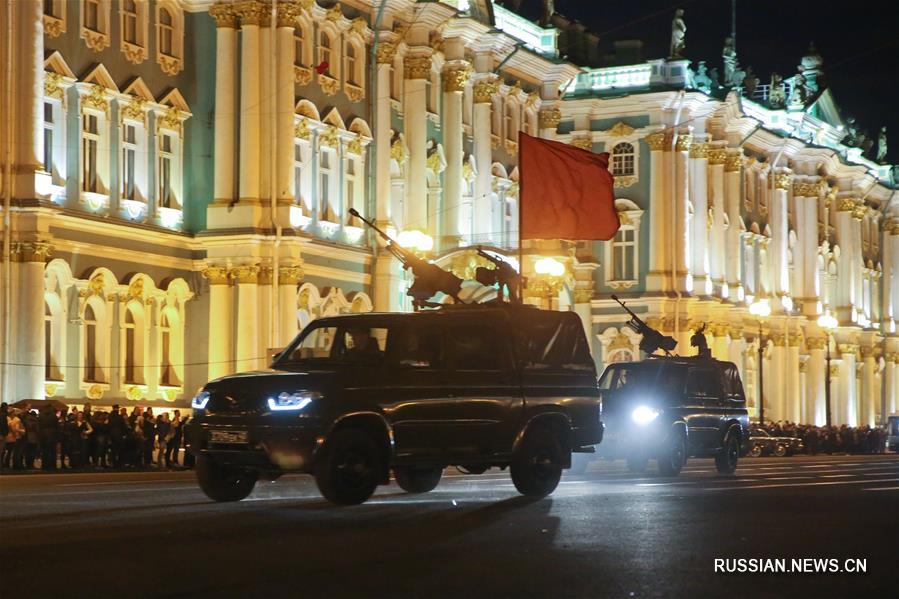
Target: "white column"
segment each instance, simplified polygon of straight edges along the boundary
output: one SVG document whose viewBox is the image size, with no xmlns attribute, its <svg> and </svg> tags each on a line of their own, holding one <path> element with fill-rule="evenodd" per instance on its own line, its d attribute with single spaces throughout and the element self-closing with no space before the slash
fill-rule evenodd
<svg viewBox="0 0 899 599">
<path fill-rule="evenodd" d="M 832 395 L 833 404 L 832 411 L 834 424 L 839 425 L 845 424 L 856 427 L 858 418 L 856 384 L 856 354 L 859 346 L 851 344 L 839 344 L 839 350 L 841 354 L 839 373 L 839 383 L 836 394 Z"/>
<path fill-rule="evenodd" d="M 279 335 L 279 347 L 283 348 L 298 334 L 297 301 L 297 285 L 303 276 L 302 267 L 295 265 L 290 266 L 283 266 L 279 267 L 278 290 L 280 308 L 279 312 L 280 318 L 278 329 Z"/>
<path fill-rule="evenodd" d="M 11 110 L 15 116 L 12 131 L 13 140 L 12 155 L 13 166 L 11 171 L 14 182 L 13 197 L 23 199 L 35 197 L 35 172 L 42 169 L 43 155 L 43 91 L 44 34 L 41 1 L 12 2 L 13 23 L 17 23 L 14 32 L 8 30 L 6 35 L 14 35 L 13 56 L 6 58 L 5 69 L 15 63 L 13 74 L 13 106 L 5 106 L 6 110 Z M 5 89 L 2 100 L 6 101 Z M 2 11 L 7 11 L 5 2 Z M 104 183 L 108 183 L 108 173 Z"/>
<path fill-rule="evenodd" d="M 474 190 L 474 229 L 473 233 L 477 242 L 486 242 L 488 235 L 491 231 L 491 224 L 493 219 L 491 194 L 492 188 L 491 106 L 492 98 L 498 88 L 498 84 L 492 75 L 486 75 L 476 81 L 473 85 L 473 116 L 474 152 L 477 169 Z"/>
<path fill-rule="evenodd" d="M 771 203 L 769 221 L 771 226 L 772 238 L 771 252 L 769 256 L 771 260 L 773 291 L 779 295 L 790 292 L 788 262 L 788 197 L 791 184 L 791 175 L 789 169 L 779 169 L 775 175 L 775 188 Z"/>
<path fill-rule="evenodd" d="M 409 149 L 408 175 L 405 206 L 405 228 L 429 231 L 427 204 L 427 178 L 426 174 L 427 162 L 427 80 L 430 76 L 431 63 L 430 48 L 425 49 L 415 46 L 404 58 L 405 83 L 404 88 L 404 117 L 405 139 Z"/>
<path fill-rule="evenodd" d="M 899 355 L 895 354 L 887 354 L 885 357 L 884 381 L 885 391 L 885 416 L 891 415 L 899 412 L 899 387 L 897 387 L 897 375 L 899 375 Z"/>
<path fill-rule="evenodd" d="M 816 276 L 818 265 L 818 206 L 819 198 L 817 193 L 807 196 L 804 201 L 805 223 L 805 238 L 800 240 L 804 262 L 803 266 L 804 270 L 803 278 L 805 287 L 802 294 L 805 299 L 811 299 L 817 301 L 820 297 L 820 290 L 816 288 Z"/>
<path fill-rule="evenodd" d="M 892 226 L 892 234 L 886 239 L 889 239 L 889 247 L 884 247 L 883 252 L 889 251 L 891 259 L 892 271 L 889 290 L 889 296 L 891 300 L 892 317 L 894 321 L 899 321 L 899 222 L 894 222 Z"/>
<path fill-rule="evenodd" d="M 277 42 L 277 146 L 276 197 L 287 204 L 293 203 L 294 197 L 293 175 L 294 159 L 294 80 L 293 73 L 295 53 L 293 18 L 290 11 L 280 11 L 278 17 Z"/>
<path fill-rule="evenodd" d="M 258 306 L 259 302 L 258 281 L 260 267 L 255 265 L 236 266 L 232 271 L 232 276 L 237 284 L 237 325 L 235 355 L 237 372 L 252 370 L 257 368 L 259 353 L 259 321 Z"/>
<path fill-rule="evenodd" d="M 235 199 L 235 179 L 234 166 L 237 155 L 235 144 L 237 99 L 236 94 L 237 17 L 232 8 L 227 5 L 216 4 L 210 7 L 210 13 L 215 17 L 217 26 L 216 33 L 214 144 L 212 149 L 214 157 L 214 200 L 229 202 Z"/>
<path fill-rule="evenodd" d="M 727 231 L 725 220 L 726 211 L 724 189 L 724 165 L 726 157 L 726 151 L 724 147 L 713 147 L 708 150 L 708 160 L 711 186 L 710 193 L 710 200 L 712 207 L 712 221 L 710 245 L 708 252 L 709 257 L 710 275 L 716 288 L 720 288 L 725 282 L 726 243 L 725 238 Z M 728 292 L 734 293 L 735 289 Z"/>
<path fill-rule="evenodd" d="M 713 336 L 713 341 L 711 347 L 712 356 L 719 360 L 729 360 L 730 344 L 729 330 L 727 325 L 715 325 L 711 327 L 711 332 Z"/>
<path fill-rule="evenodd" d="M 742 220 L 741 213 L 741 181 L 742 149 L 736 148 L 728 150 L 724 165 L 725 175 L 725 202 L 729 223 L 726 236 L 726 280 L 733 296 L 741 286 L 743 278 L 741 256 L 741 237 L 740 224 Z"/>
<path fill-rule="evenodd" d="M 209 281 L 210 295 L 209 303 L 208 336 L 208 378 L 212 380 L 234 372 L 233 351 L 233 290 L 228 269 L 222 266 L 215 266 L 204 269 L 203 274 Z"/>
<path fill-rule="evenodd" d="M 785 418 L 790 421 L 795 422 L 801 422 L 802 405 L 800 367 L 800 350 L 797 344 L 799 338 L 795 335 L 791 335 L 788 339 L 790 343 L 785 349 L 786 355 L 785 381 L 784 392 Z"/>
<path fill-rule="evenodd" d="M 665 287 L 666 273 L 670 271 L 670 262 L 668 250 L 669 244 L 665 243 L 669 235 L 670 221 L 666 216 L 667 207 L 666 193 L 669 188 L 666 178 L 665 160 L 666 138 L 664 133 L 658 132 L 647 136 L 646 141 L 650 149 L 650 194 L 649 203 L 650 237 L 653 241 L 649 245 L 649 271 L 646 282 L 648 291 L 662 291 Z"/>
<path fill-rule="evenodd" d="M 442 116 L 443 140 L 447 164 L 444 176 L 445 186 L 443 214 L 442 248 L 448 249 L 457 245 L 462 228 L 459 221 L 461 212 L 463 185 L 462 171 L 463 163 L 463 145 L 462 112 L 463 91 L 469 77 L 470 65 L 463 61 L 454 61 L 453 63 L 445 65 L 443 71 L 443 112 Z"/>
<path fill-rule="evenodd" d="M 11 367 L 12 376 L 11 380 L 15 396 L 9 399 L 16 401 L 22 399 L 44 399 L 45 328 L 44 319 L 44 262 L 50 251 L 50 245 L 44 242 L 21 242 L 13 245 L 12 259 L 17 261 L 17 269 L 13 271 L 13 290 L 17 295 L 12 329 L 14 336 L 12 346 L 13 361 L 22 365 Z"/>
<path fill-rule="evenodd" d="M 709 240 L 708 217 L 708 145 L 700 142 L 691 144 L 689 155 L 689 166 L 690 172 L 689 181 L 690 195 L 693 207 L 692 232 L 692 265 L 691 269 L 694 276 L 697 293 L 705 294 L 706 289 L 708 238 Z"/>
<path fill-rule="evenodd" d="M 857 200 L 853 212 L 851 229 L 853 240 L 852 252 L 850 258 L 852 265 L 853 309 L 859 314 L 864 312 L 863 270 L 865 263 L 863 255 L 861 228 L 862 221 L 865 210 L 864 204 L 861 200 Z"/>
<path fill-rule="evenodd" d="M 543 106 L 538 114 L 538 121 L 539 137 L 543 139 L 555 139 L 558 126 L 561 120 L 561 112 L 559 108 L 555 106 L 548 105 L 544 99 Z"/>
<path fill-rule="evenodd" d="M 258 336 L 254 357 L 261 358 L 268 355 L 268 349 L 277 346 L 278 340 L 273 335 L 273 318 L 280 319 L 280 315 L 274 314 L 273 293 L 273 267 L 269 265 L 261 266 L 256 281 L 257 297 L 257 326 Z M 260 368 L 267 366 L 268 360 L 256 360 L 253 368 Z"/>
<path fill-rule="evenodd" d="M 779 335 L 774 338 L 770 353 L 770 358 L 765 366 L 766 400 L 766 418 L 774 421 L 787 419 L 785 388 L 785 375 L 786 355 L 785 340 L 783 335 Z"/>
<path fill-rule="evenodd" d="M 260 167 L 262 155 L 260 146 L 262 122 L 261 116 L 262 110 L 260 88 L 260 30 L 258 17 L 245 12 L 241 25 L 241 82 L 240 105 L 240 163 L 239 200 L 259 201 L 261 197 Z"/>
<path fill-rule="evenodd" d="M 860 351 L 862 358 L 862 374 L 861 395 L 859 399 L 860 415 L 859 425 L 877 426 L 876 416 L 879 411 L 878 406 L 881 398 L 875 394 L 875 363 L 874 348 L 870 346 L 861 346 Z"/>
<path fill-rule="evenodd" d="M 817 425 L 823 425 L 826 419 L 825 400 L 825 369 L 826 365 L 824 344 L 828 341 L 824 337 L 809 337 L 807 341 L 809 356 L 807 363 L 806 382 L 806 416 L 805 423 Z"/>
<path fill-rule="evenodd" d="M 855 302 L 853 279 L 853 247 L 854 237 L 852 233 L 852 212 L 854 205 L 852 198 L 843 198 L 835 200 L 837 204 L 836 227 L 836 236 L 840 249 L 840 253 L 837 264 L 838 272 L 834 283 L 836 287 L 835 292 L 835 299 L 838 319 L 842 322 L 849 322 L 852 307 Z"/>
<path fill-rule="evenodd" d="M 689 129 L 681 131 L 677 138 L 674 156 L 674 225 L 675 229 L 674 248 L 677 278 L 674 283 L 677 289 L 686 291 L 685 284 L 686 280 L 691 274 L 692 231 L 689 225 L 690 220 L 689 209 L 690 202 L 689 193 L 689 150 L 692 143 L 692 136 Z"/>
</svg>

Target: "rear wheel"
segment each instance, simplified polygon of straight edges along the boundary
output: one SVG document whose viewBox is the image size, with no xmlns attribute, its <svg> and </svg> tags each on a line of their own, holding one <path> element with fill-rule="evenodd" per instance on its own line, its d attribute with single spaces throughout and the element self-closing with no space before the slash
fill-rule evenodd
<svg viewBox="0 0 899 599">
<path fill-rule="evenodd" d="M 722 449 L 716 454 L 715 461 L 717 471 L 721 474 L 732 474 L 736 471 L 740 450 L 740 446 L 738 437 L 730 432 L 728 432 L 725 437 Z"/>
<path fill-rule="evenodd" d="M 377 445 L 369 435 L 361 431 L 353 429 L 341 429 L 333 434 L 316 464 L 315 475 L 317 485 L 322 495 L 330 502 L 343 505 L 352 505 L 364 503 L 374 492 L 378 484 L 381 460 Z"/>
<path fill-rule="evenodd" d="M 686 461 L 686 441 L 682 435 L 678 434 L 672 441 L 671 445 L 665 453 L 658 458 L 658 465 L 659 471 L 662 476 L 674 477 L 679 475 Z"/>
<path fill-rule="evenodd" d="M 195 470 L 200 487 L 207 496 L 217 502 L 228 502 L 239 501 L 247 497 L 252 491 L 259 475 L 255 472 L 239 469 L 218 463 L 208 458 L 200 456 L 196 460 Z"/>
<path fill-rule="evenodd" d="M 648 457 L 644 454 L 640 452 L 635 452 L 628 455 L 626 460 L 627 462 L 627 467 L 630 472 L 637 473 L 644 473 L 648 465 Z"/>
<path fill-rule="evenodd" d="M 776 457 L 783 457 L 787 455 L 787 447 L 782 444 L 777 444 L 773 452 Z"/>
<path fill-rule="evenodd" d="M 443 467 L 427 468 L 401 467 L 394 467 L 394 473 L 397 484 L 405 491 L 412 494 L 425 493 L 430 491 L 437 487 L 441 479 L 443 471 Z"/>
<path fill-rule="evenodd" d="M 748 454 L 752 457 L 758 457 L 762 455 L 762 446 L 759 444 L 754 444 L 750 450 Z"/>
<path fill-rule="evenodd" d="M 513 458 L 510 469 L 512 480 L 517 490 L 523 495 L 533 497 L 543 497 L 553 492 L 558 484 L 562 474 L 563 453 L 559 440 L 551 431 L 543 429 L 535 429 L 528 432 Z"/>
</svg>

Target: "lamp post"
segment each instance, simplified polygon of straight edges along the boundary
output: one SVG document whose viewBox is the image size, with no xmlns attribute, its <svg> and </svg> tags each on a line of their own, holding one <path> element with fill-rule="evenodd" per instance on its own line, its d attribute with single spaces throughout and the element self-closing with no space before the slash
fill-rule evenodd
<svg viewBox="0 0 899 599">
<path fill-rule="evenodd" d="M 759 427 L 763 426 L 764 422 L 764 390 L 763 386 L 764 382 L 763 375 L 764 353 L 762 323 L 762 319 L 768 317 L 771 313 L 770 305 L 767 299 L 758 299 L 750 305 L 749 310 L 750 314 L 757 316 L 759 328 L 758 343 L 759 396 Z"/>
<path fill-rule="evenodd" d="M 566 269 L 564 264 L 554 258 L 548 257 L 539 259 L 535 262 L 534 269 L 537 276 L 536 284 L 532 286 L 536 290 L 545 292 L 548 306 L 548 309 L 552 309 L 552 296 L 559 291 Z"/>
<path fill-rule="evenodd" d="M 823 315 L 818 318 L 817 323 L 820 327 L 826 331 L 827 335 L 826 363 L 825 374 L 825 412 L 826 426 L 830 427 L 832 422 L 831 409 L 831 356 L 830 347 L 832 339 L 832 332 L 838 325 L 838 321 L 830 313 L 828 309 Z"/>
</svg>

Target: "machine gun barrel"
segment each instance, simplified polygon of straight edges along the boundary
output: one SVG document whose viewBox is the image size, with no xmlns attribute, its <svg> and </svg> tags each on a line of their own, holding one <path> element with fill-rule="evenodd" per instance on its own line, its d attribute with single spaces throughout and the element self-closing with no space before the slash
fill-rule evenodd
<svg viewBox="0 0 899 599">
<path fill-rule="evenodd" d="M 672 337 L 663 335 L 658 331 L 648 325 L 641 319 L 620 300 L 614 293 L 611 298 L 617 302 L 630 315 L 631 319 L 627 324 L 635 332 L 643 336 L 640 345 L 641 350 L 651 355 L 660 348 L 668 354 L 675 349 L 677 344 L 676 340 Z"/>
<path fill-rule="evenodd" d="M 514 269 L 508 262 L 490 254 L 483 250 L 479 245 L 476 250 L 478 255 L 484 258 L 494 264 L 497 268 L 492 270 L 484 269 L 500 286 L 500 298 L 502 293 L 502 287 L 505 286 L 508 290 L 510 299 L 514 303 L 520 303 L 520 296 L 521 278 L 519 272 Z"/>
</svg>

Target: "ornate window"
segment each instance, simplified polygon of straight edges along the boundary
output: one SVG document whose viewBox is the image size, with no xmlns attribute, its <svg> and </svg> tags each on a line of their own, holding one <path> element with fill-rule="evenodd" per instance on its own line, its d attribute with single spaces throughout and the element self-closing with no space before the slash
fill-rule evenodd
<svg viewBox="0 0 899 599">
<path fill-rule="evenodd" d="M 311 146 L 307 140 L 299 138 L 295 138 L 294 151 L 294 193 L 296 202 L 301 208 L 303 216 L 311 216 L 312 212 L 312 171 L 310 162 Z"/>
<path fill-rule="evenodd" d="M 44 331 L 45 335 L 45 380 L 54 380 L 54 376 L 58 367 L 54 360 L 53 351 L 54 346 L 53 342 L 54 316 L 49 303 L 45 301 Z"/>
<path fill-rule="evenodd" d="M 170 319 L 170 308 L 162 311 L 160 319 L 160 384 L 168 386 L 176 386 L 180 384 L 176 374 L 173 362 L 174 347 L 173 346 L 173 330 L 172 323 Z"/>
<path fill-rule="evenodd" d="M 147 57 L 148 2 L 144 0 L 122 0 L 120 4 L 120 27 L 122 34 L 122 51 L 128 61 L 134 64 L 138 64 L 144 61 Z"/>
<path fill-rule="evenodd" d="M 324 74 L 333 77 L 332 70 L 332 56 L 331 47 L 332 43 L 331 36 L 325 31 L 319 31 L 319 62 Z"/>
<path fill-rule="evenodd" d="M 357 67 L 358 63 L 356 55 L 356 47 L 351 43 L 347 43 L 345 51 L 345 64 L 346 82 L 355 85 L 360 85 L 357 76 Z"/>
<path fill-rule="evenodd" d="M 176 152 L 178 141 L 174 134 L 164 131 L 159 134 L 157 151 L 158 157 L 158 167 L 157 176 L 158 186 L 157 199 L 159 207 L 180 209 L 180 204 L 176 188 L 177 170 L 179 161 Z"/>
<path fill-rule="evenodd" d="M 140 331 L 137 325 L 133 307 L 129 306 L 125 309 L 123 328 L 123 337 L 124 371 L 123 382 L 127 384 L 135 384 L 143 382 L 138 373 L 139 367 L 137 363 L 139 353 L 138 350 L 138 345 L 140 337 Z"/>
<path fill-rule="evenodd" d="M 91 112 L 86 112 L 82 117 L 82 191 L 96 193 L 102 193 L 102 189 L 99 174 L 99 147 L 101 142 L 100 125 L 100 116 Z"/>
<path fill-rule="evenodd" d="M 43 0 L 43 16 L 44 30 L 46 35 L 51 38 L 55 38 L 66 31 L 66 12 L 67 4 L 66 0 Z"/>
<path fill-rule="evenodd" d="M 137 139 L 137 126 L 133 123 L 125 122 L 122 126 L 122 163 L 120 177 L 122 183 L 121 198 L 133 201 L 137 199 L 137 187 L 136 183 L 137 161 L 138 144 Z"/>
<path fill-rule="evenodd" d="M 613 281 L 632 281 L 636 280 L 637 267 L 636 262 L 637 249 L 636 246 L 636 231 L 630 227 L 621 227 L 612 241 L 612 259 Z"/>
<path fill-rule="evenodd" d="M 164 73 L 171 76 L 175 75 L 183 69 L 183 37 L 184 29 L 182 8 L 173 0 L 158 0 L 156 7 L 156 20 L 157 62 Z"/>
<path fill-rule="evenodd" d="M 354 208 L 359 211 L 362 207 L 361 203 L 362 195 L 362 184 L 360 179 L 361 171 L 359 167 L 360 160 L 353 156 L 346 156 L 345 159 L 346 166 L 344 175 L 345 187 L 345 197 L 344 199 L 346 208 L 345 213 L 349 215 L 348 208 Z M 350 217 L 348 224 L 352 225 L 354 220 Z"/>
<path fill-rule="evenodd" d="M 110 45 L 109 27 L 110 13 L 110 0 L 84 0 L 81 5 L 81 36 L 85 41 L 89 48 L 98 53 Z"/>
<path fill-rule="evenodd" d="M 102 372 L 98 360 L 98 320 L 94 308 L 89 302 L 85 307 L 83 316 L 84 338 L 83 364 L 84 372 L 84 381 L 89 382 L 101 382 Z"/>
<path fill-rule="evenodd" d="M 616 199 L 615 205 L 621 224 L 620 228 L 613 239 L 605 243 L 605 284 L 615 289 L 627 289 L 637 284 L 639 279 L 639 234 L 643 210 L 632 201 L 624 199 Z"/>
<path fill-rule="evenodd" d="M 336 158 L 334 150 L 321 147 L 319 149 L 319 187 L 318 191 L 319 201 L 318 211 L 319 215 L 319 220 L 331 222 L 336 222 L 333 208 L 335 196 L 334 181 L 334 163 Z"/>
<path fill-rule="evenodd" d="M 635 149 L 633 144 L 626 142 L 621 142 L 614 146 L 611 153 L 611 172 L 613 176 L 634 176 L 636 171 L 635 168 Z"/>
<path fill-rule="evenodd" d="M 56 117 L 53 103 L 45 100 L 43 104 L 43 163 L 45 171 L 52 173 L 54 164 L 53 154 L 54 144 L 54 134 L 56 126 Z"/>
</svg>

